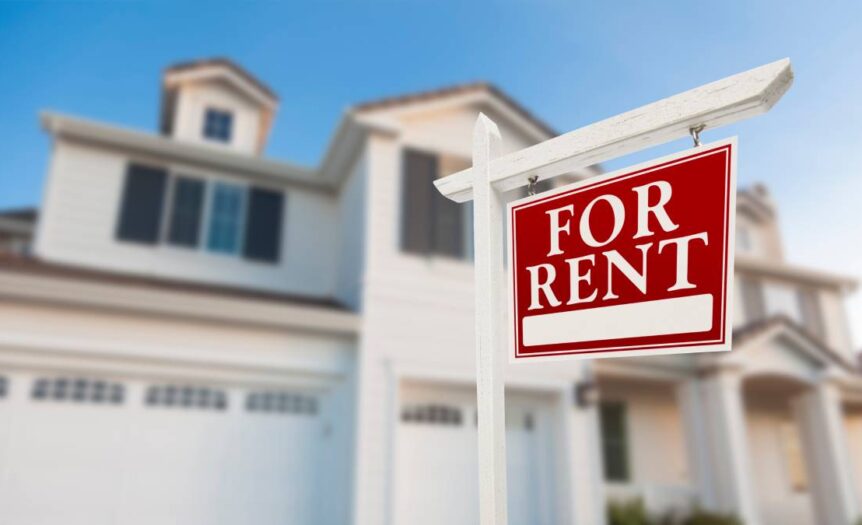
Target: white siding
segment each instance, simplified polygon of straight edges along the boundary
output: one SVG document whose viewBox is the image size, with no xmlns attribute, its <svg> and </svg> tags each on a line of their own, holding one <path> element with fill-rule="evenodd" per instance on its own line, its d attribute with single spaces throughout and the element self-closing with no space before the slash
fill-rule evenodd
<svg viewBox="0 0 862 525">
<path fill-rule="evenodd" d="M 473 268 L 470 262 L 437 257 L 427 257 L 404 253 L 400 250 L 401 188 L 401 153 L 408 146 L 470 159 L 471 135 L 478 108 L 465 108 L 455 112 L 417 116 L 406 121 L 403 135 L 398 137 L 379 135 L 370 136 L 366 150 L 368 173 L 366 206 L 368 210 L 367 223 L 360 374 L 357 492 L 357 522 L 364 525 L 384 523 L 391 513 L 393 473 L 391 451 L 388 443 L 392 433 L 392 400 L 398 398 L 392 374 L 400 366 L 412 366 L 427 370 L 449 370 L 471 380 L 474 370 L 474 324 Z M 535 377 L 538 382 L 574 381 L 583 366 L 579 363 L 563 363 L 555 366 L 533 367 L 527 372 L 522 368 L 517 371 L 518 378 Z M 518 139 L 522 135 L 498 119 L 506 147 L 511 150 L 530 145 Z"/>
<path fill-rule="evenodd" d="M 36 253 L 48 260 L 106 270 L 140 273 L 147 275 L 209 283 L 250 287 L 262 290 L 309 295 L 330 295 L 334 292 L 335 260 L 336 205 L 333 195 L 299 187 L 285 188 L 284 215 L 280 261 L 276 264 L 251 262 L 235 255 L 214 254 L 203 248 L 207 224 L 203 224 L 199 249 L 176 248 L 163 244 L 152 246 L 116 241 L 115 234 L 127 163 L 131 160 L 169 168 L 170 172 L 244 184 L 254 184 L 239 174 L 226 173 L 200 167 L 171 164 L 156 159 L 138 158 L 121 153 L 62 141 L 58 141 L 55 147 L 47 193 L 37 237 Z"/>
<path fill-rule="evenodd" d="M 360 309 L 362 280 L 365 267 L 366 206 L 367 167 L 365 157 L 360 155 L 341 187 L 338 199 L 338 260 L 336 290 L 336 296 L 341 302 L 355 310 Z"/>
</svg>

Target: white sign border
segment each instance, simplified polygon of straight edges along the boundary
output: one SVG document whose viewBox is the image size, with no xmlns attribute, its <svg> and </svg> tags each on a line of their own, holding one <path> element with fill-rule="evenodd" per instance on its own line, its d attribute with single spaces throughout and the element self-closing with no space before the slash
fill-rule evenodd
<svg viewBox="0 0 862 525">
<path fill-rule="evenodd" d="M 623 357 L 636 357 L 711 352 L 731 351 L 732 339 L 735 241 L 738 143 L 737 136 L 726 139 L 695 147 L 662 157 L 589 178 L 535 195 L 526 197 L 509 202 L 506 207 L 506 253 L 510 259 L 506 269 L 509 319 L 507 331 L 509 335 L 507 347 L 509 364 L 537 364 L 550 362 Z M 512 233 L 512 208 L 521 205 L 571 191 L 587 185 L 594 187 L 603 183 L 610 183 L 626 175 L 697 154 L 727 145 L 731 145 L 727 235 L 725 259 L 725 279 L 722 299 L 724 312 L 724 342 L 700 344 L 681 347 L 673 347 L 676 343 L 665 343 L 656 347 L 627 350 L 620 350 L 612 348 L 573 353 L 569 350 L 560 350 L 550 355 L 545 354 L 517 356 L 517 321 L 515 311 L 514 280 L 513 269 L 515 265 L 514 239 Z"/>
</svg>

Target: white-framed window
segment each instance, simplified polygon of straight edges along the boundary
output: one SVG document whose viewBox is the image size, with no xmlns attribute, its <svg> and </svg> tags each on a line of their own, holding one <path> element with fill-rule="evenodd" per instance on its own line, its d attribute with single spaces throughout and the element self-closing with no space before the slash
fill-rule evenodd
<svg viewBox="0 0 862 525">
<path fill-rule="evenodd" d="M 792 490 L 799 492 L 807 491 L 808 487 L 808 478 L 803 449 L 798 430 L 791 422 L 785 422 L 780 426 L 779 431 L 781 444 L 780 444 L 785 466 L 788 481 Z"/>
<path fill-rule="evenodd" d="M 799 300 L 798 288 L 786 284 L 775 282 L 766 282 L 763 287 L 765 307 L 767 316 L 784 315 L 796 323 L 803 324 L 803 320 Z"/>
<path fill-rule="evenodd" d="M 245 192 L 243 186 L 221 182 L 213 184 L 210 197 L 208 234 L 207 239 L 207 248 L 211 251 L 220 253 L 235 254 L 239 253 L 242 242 L 242 234 L 245 199 Z"/>
<path fill-rule="evenodd" d="M 204 117 L 203 136 L 207 139 L 226 143 L 230 142 L 232 133 L 233 123 L 233 116 L 230 111 L 213 108 L 207 108 Z"/>
<path fill-rule="evenodd" d="M 627 418 L 627 408 L 625 403 L 616 401 L 604 401 L 599 404 L 599 416 L 601 432 L 601 440 L 605 480 L 611 482 L 625 483 L 631 481 L 631 475 L 629 459 L 629 446 Z"/>
</svg>

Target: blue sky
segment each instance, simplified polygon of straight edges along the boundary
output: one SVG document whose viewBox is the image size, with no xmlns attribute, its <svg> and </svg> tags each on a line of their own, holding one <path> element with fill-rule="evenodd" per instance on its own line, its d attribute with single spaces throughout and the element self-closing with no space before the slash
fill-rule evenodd
<svg viewBox="0 0 862 525">
<path fill-rule="evenodd" d="M 704 2 L 553 1 L 520 2 L 421 2 L 196 2 L 21 2 L 0 4 L 0 108 L 0 209 L 39 203 L 50 144 L 38 127 L 37 112 L 48 108 L 146 130 L 156 129 L 160 70 L 176 61 L 224 54 L 242 63 L 280 93 L 282 103 L 268 151 L 271 156 L 305 164 L 316 164 L 343 109 L 358 101 L 478 79 L 491 80 L 559 130 L 566 131 L 698 85 L 789 55 L 796 71 L 796 85 L 771 113 L 738 125 L 704 133 L 706 141 L 740 135 L 740 184 L 766 183 L 779 205 L 788 259 L 803 264 L 862 277 L 862 232 L 858 219 L 862 185 L 862 2 L 742 1 Z M 611 169 L 689 146 L 681 141 L 607 163 Z M 852 300 L 852 325 L 862 344 L 862 299 Z"/>
</svg>

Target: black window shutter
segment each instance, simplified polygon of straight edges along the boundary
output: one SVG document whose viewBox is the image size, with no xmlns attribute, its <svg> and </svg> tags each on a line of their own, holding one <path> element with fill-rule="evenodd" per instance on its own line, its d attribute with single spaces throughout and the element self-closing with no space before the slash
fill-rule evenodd
<svg viewBox="0 0 862 525">
<path fill-rule="evenodd" d="M 277 262 L 280 256 L 281 234 L 284 200 L 283 193 L 260 188 L 252 188 L 250 192 L 247 211 L 244 254 L 247 259 L 271 262 Z"/>
<path fill-rule="evenodd" d="M 412 150 L 406 150 L 404 155 L 402 177 L 402 230 L 401 235 L 402 249 L 407 252 L 425 254 L 432 252 L 433 228 L 433 199 L 435 190 L 433 186 L 433 182 L 437 174 L 437 160 L 435 156 Z"/>
<path fill-rule="evenodd" d="M 168 237 L 168 242 L 175 245 L 193 247 L 198 245 L 204 189 L 204 181 L 187 177 L 177 177 L 174 181 Z"/>
<path fill-rule="evenodd" d="M 460 258 L 464 257 L 464 211 L 460 204 L 445 197 L 432 187 L 434 207 L 433 219 L 434 223 L 434 246 L 433 250 L 436 254 Z"/>
<path fill-rule="evenodd" d="M 127 241 L 154 244 L 158 242 L 167 176 L 166 170 L 160 168 L 134 164 L 130 164 L 127 169 L 116 233 L 118 238 Z"/>
</svg>

